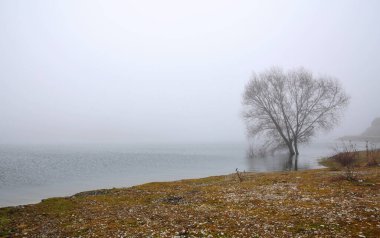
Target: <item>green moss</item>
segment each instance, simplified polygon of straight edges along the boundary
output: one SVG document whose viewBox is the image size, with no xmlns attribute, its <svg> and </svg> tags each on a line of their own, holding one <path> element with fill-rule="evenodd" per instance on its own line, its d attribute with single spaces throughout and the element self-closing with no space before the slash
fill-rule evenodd
<svg viewBox="0 0 380 238">
<path fill-rule="evenodd" d="M 11 220 L 11 216 L 14 210 L 13 208 L 1 208 L 0 211 L 0 237 L 7 237 L 11 232 L 12 231 L 10 227 L 9 227 Z"/>
<path fill-rule="evenodd" d="M 332 159 L 334 158 L 328 157 L 327 158 L 323 158 L 318 161 L 319 164 L 326 167 L 331 169 L 332 170 L 339 170 L 340 168 L 338 164 Z"/>
<path fill-rule="evenodd" d="M 51 198 L 43 200 L 42 201 L 42 202 L 36 205 L 37 207 L 38 205 L 39 209 L 44 211 L 49 214 L 56 215 L 65 215 L 68 213 L 73 211 L 75 207 L 74 205 L 74 201 L 72 199 L 64 198 Z"/>
</svg>

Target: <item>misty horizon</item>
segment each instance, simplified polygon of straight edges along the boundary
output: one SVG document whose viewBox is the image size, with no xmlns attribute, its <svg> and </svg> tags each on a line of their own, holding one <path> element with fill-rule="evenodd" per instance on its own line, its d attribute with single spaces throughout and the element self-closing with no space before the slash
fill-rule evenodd
<svg viewBox="0 0 380 238">
<path fill-rule="evenodd" d="M 328 133 L 321 132 L 314 140 L 333 139 L 341 136 L 359 134 L 366 130 L 375 118 L 380 116 L 379 98 L 380 84 L 380 30 L 378 26 L 380 1 L 334 1 L 330 2 L 272 1 L 193 1 L 189 2 L 167 1 L 53 1 L 0 1 L 0 51 L 0 106 L 1 110 L 0 131 L 0 144 L 141 143 L 201 143 L 246 142 L 246 132 L 241 115 L 243 90 L 253 72 L 260 72 L 274 66 L 280 66 L 287 70 L 302 66 L 310 70 L 316 75 L 327 75 L 337 78 L 351 98 L 351 102 L 340 123 L 334 130 Z"/>
</svg>

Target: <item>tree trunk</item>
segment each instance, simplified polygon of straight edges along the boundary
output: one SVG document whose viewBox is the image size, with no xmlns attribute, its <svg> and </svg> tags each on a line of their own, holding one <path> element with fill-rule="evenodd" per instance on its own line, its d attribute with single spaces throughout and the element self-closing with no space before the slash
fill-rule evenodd
<svg viewBox="0 0 380 238">
<path fill-rule="evenodd" d="M 291 156 L 295 155 L 295 152 L 293 147 L 293 143 L 294 142 L 290 141 L 288 143 L 287 141 L 288 150 L 289 148 L 289 153 Z"/>
<path fill-rule="evenodd" d="M 299 155 L 298 147 L 298 143 L 296 138 L 294 141 L 295 154 L 298 155 Z"/>
</svg>

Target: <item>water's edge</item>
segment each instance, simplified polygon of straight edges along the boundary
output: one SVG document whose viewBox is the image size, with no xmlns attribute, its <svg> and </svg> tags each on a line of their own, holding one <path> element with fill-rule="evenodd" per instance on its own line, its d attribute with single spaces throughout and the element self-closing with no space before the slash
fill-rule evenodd
<svg viewBox="0 0 380 238">
<path fill-rule="evenodd" d="M 115 145 L 91 146 L 0 146 L 0 207 L 24 204 L 37 203 L 42 199 L 49 197 L 63 197 L 83 191 L 96 190 L 100 188 L 128 187 L 155 181 L 173 181 L 183 179 L 189 179 L 233 173 L 237 167 L 239 171 L 258 172 L 299 170 L 319 168 L 318 159 L 330 155 L 326 144 L 318 144 L 304 148 L 297 162 L 285 155 L 276 155 L 275 157 L 250 159 L 246 158 L 246 146 L 241 144 L 212 144 L 214 145 L 132 146 Z"/>
</svg>

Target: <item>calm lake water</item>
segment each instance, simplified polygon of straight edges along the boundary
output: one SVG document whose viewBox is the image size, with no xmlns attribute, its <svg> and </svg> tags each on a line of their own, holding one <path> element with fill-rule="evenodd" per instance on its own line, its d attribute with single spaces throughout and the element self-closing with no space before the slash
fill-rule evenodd
<svg viewBox="0 0 380 238">
<path fill-rule="evenodd" d="M 68 196 L 83 191 L 103 188 L 124 187 L 155 181 L 165 181 L 234 173 L 235 169 L 260 172 L 267 171 L 276 171 L 298 169 L 320 168 L 317 161 L 321 157 L 331 155 L 332 151 L 329 143 L 320 143 L 302 147 L 297 165 L 285 155 L 278 155 L 268 158 L 247 159 L 246 154 L 246 144 L 215 144 L 193 145 L 63 145 L 0 145 L 0 207 L 23 204 L 36 203 L 45 198 L 59 196 Z"/>
</svg>

